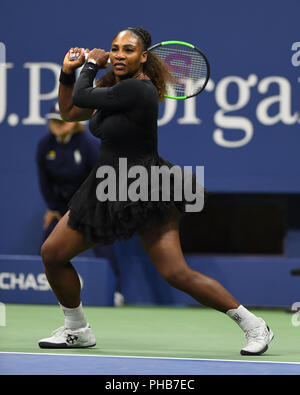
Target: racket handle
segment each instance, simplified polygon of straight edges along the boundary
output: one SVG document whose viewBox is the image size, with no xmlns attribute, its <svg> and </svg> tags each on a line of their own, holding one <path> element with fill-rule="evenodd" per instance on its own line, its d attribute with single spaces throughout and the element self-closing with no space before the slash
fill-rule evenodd
<svg viewBox="0 0 300 395">
<path fill-rule="evenodd" d="M 78 58 L 77 55 L 76 57 L 74 53 L 69 51 L 69 60 L 72 61 L 78 59 Z M 89 53 L 87 52 L 85 52 L 85 60 L 87 60 Z M 108 58 L 107 64 L 110 64 L 110 59 Z"/>
</svg>

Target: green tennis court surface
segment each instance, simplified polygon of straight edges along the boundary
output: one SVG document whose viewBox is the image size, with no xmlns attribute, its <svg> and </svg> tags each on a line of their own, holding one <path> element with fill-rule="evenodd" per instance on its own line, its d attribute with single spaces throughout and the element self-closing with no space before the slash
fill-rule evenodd
<svg viewBox="0 0 300 395">
<path fill-rule="evenodd" d="M 214 359 L 291 362 L 300 362 L 300 344 L 299 340 L 300 326 L 292 326 L 292 314 L 281 310 L 250 310 L 263 318 L 273 330 L 275 337 L 268 350 L 263 356 L 244 357 L 240 355 L 240 350 L 244 344 L 243 331 L 227 316 L 211 309 L 190 307 L 142 307 L 126 306 L 119 308 L 97 307 L 85 307 L 86 316 L 97 338 L 97 346 L 91 349 L 43 350 L 38 347 L 37 343 L 40 338 L 47 337 L 55 329 L 63 325 L 63 314 L 58 306 L 26 305 L 6 304 L 6 326 L 0 327 L 0 352 L 10 352 L 70 354 L 132 356 Z"/>
</svg>

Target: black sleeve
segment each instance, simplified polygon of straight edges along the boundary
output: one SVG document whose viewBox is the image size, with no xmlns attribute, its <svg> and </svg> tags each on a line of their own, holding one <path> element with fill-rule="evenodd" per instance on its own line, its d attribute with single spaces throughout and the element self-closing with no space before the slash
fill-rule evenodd
<svg viewBox="0 0 300 395">
<path fill-rule="evenodd" d="M 143 86 L 141 81 L 131 78 L 121 81 L 112 87 L 104 88 L 93 88 L 93 82 L 98 70 L 97 65 L 90 63 L 86 63 L 81 72 L 79 77 L 76 82 L 73 93 L 73 104 L 82 108 L 90 108 L 108 110 L 108 111 L 117 112 L 130 109 L 133 106 L 139 103 L 142 96 Z"/>
</svg>

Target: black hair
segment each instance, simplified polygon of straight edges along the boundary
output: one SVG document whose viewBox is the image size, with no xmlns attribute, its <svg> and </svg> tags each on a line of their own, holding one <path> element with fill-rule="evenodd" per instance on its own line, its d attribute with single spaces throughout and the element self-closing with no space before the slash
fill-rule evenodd
<svg viewBox="0 0 300 395">
<path fill-rule="evenodd" d="M 152 41 L 152 39 L 150 33 L 146 30 L 140 27 L 132 28 L 131 26 L 124 30 L 128 30 L 131 31 L 135 34 L 141 38 L 143 45 L 144 48 L 142 49 L 146 50 L 151 47 Z"/>
<path fill-rule="evenodd" d="M 172 81 L 173 78 L 166 63 L 155 53 L 149 50 L 147 54 L 147 59 L 143 66 L 143 73 L 147 75 L 150 79 L 157 89 L 160 102 L 164 99 L 166 92 L 166 85 L 168 81 Z M 129 31 L 136 35 L 139 38 L 143 45 L 143 50 L 147 51 L 150 46 L 151 48 L 152 40 L 151 36 L 148 31 L 141 27 L 137 27 L 133 28 L 129 27 L 124 29 L 117 33 L 115 37 L 123 31 Z M 97 82 L 96 87 L 106 87 L 115 85 L 116 83 L 114 74 L 112 70 L 110 70 L 99 80 Z"/>
</svg>

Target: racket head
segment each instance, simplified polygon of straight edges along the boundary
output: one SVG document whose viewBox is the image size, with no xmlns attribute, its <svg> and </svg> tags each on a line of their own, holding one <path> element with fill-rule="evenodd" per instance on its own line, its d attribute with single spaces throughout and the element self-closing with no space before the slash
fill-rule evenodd
<svg viewBox="0 0 300 395">
<path fill-rule="evenodd" d="M 167 91 L 166 98 L 182 100 L 195 96 L 202 92 L 207 84 L 210 76 L 210 66 L 207 58 L 203 52 L 192 44 L 182 41 L 176 41 L 166 41 L 153 45 L 147 50 L 157 54 L 168 66 L 170 72 L 175 81 L 167 82 Z"/>
</svg>

